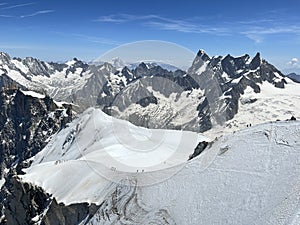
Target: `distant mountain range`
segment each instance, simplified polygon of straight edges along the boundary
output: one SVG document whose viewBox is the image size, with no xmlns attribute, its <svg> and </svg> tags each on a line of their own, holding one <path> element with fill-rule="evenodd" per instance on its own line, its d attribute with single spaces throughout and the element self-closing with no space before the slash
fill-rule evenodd
<svg viewBox="0 0 300 225">
<path fill-rule="evenodd" d="M 299 75 L 295 73 L 291 73 L 287 75 L 285 75 L 294 81 L 295 82 L 300 83 L 300 75 Z"/>
<path fill-rule="evenodd" d="M 129 68 L 131 70 L 135 69 L 139 64 L 144 63 L 148 66 L 150 67 L 159 66 L 166 70 L 173 71 L 179 70 L 181 69 L 173 65 L 166 63 L 154 61 L 148 61 L 150 60 L 144 61 L 134 62 L 128 63 L 130 62 L 126 62 L 118 57 L 115 57 L 108 61 L 94 60 L 90 62 L 90 64 L 97 65 L 103 65 L 104 63 L 108 63 L 112 65 L 113 67 L 117 69 L 121 69 L 125 67 Z"/>
<path fill-rule="evenodd" d="M 0 87 L 13 86 L 26 90 L 33 90 L 41 93 L 45 93 L 57 101 L 65 101 L 73 104 L 73 110 L 80 113 L 89 107 L 98 106 L 109 115 L 128 120 L 137 125 L 152 128 L 182 129 L 200 132 L 207 131 L 216 126 L 237 127 L 245 126 L 247 122 L 263 104 L 271 99 L 268 94 L 279 95 L 275 98 L 282 98 L 280 107 L 285 110 L 270 110 L 277 105 L 271 100 L 263 110 L 268 114 L 261 117 L 255 117 L 253 124 L 274 119 L 283 119 L 298 113 L 297 104 L 289 104 L 289 101 L 297 101 L 299 96 L 291 97 L 299 87 L 272 65 L 260 57 L 259 53 L 252 58 L 247 54 L 240 57 L 226 56 L 210 57 L 202 50 L 197 54 L 193 63 L 187 71 L 165 69 L 158 63 L 141 63 L 123 67 L 122 61 L 117 58 L 113 61 L 118 68 L 107 62 L 99 65 L 85 63 L 75 58 L 65 63 L 48 63 L 29 57 L 24 59 L 12 58 L 7 53 L 0 53 Z M 239 122 L 234 119 L 239 115 L 245 115 Z"/>
</svg>

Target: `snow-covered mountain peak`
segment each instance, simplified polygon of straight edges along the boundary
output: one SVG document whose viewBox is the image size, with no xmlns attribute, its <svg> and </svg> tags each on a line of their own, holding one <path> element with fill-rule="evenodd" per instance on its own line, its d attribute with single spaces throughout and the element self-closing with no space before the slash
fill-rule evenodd
<svg viewBox="0 0 300 225">
<path fill-rule="evenodd" d="M 10 59 L 10 57 L 7 53 L 1 52 L 0 53 L 0 65 L 3 65 L 9 63 Z"/>
<path fill-rule="evenodd" d="M 127 63 L 120 58 L 119 57 L 115 57 L 113 58 L 109 61 L 108 62 L 113 65 L 116 69 L 121 69 L 128 65 L 128 63 Z"/>
<path fill-rule="evenodd" d="M 107 62 L 104 63 L 104 64 L 100 66 L 100 70 L 102 70 L 106 71 L 110 73 L 114 73 L 116 71 L 116 67 L 114 67 L 111 63 Z"/>
<path fill-rule="evenodd" d="M 259 52 L 252 59 L 248 54 L 236 57 L 230 55 L 214 57 L 210 57 L 201 49 L 194 60 L 192 65 L 187 71 L 167 69 L 158 62 L 142 62 L 131 68 L 130 65 L 121 69 L 117 69 L 108 62 L 101 65 L 91 65 L 75 59 L 67 63 L 47 63 L 30 57 L 24 60 L 12 59 L 8 56 L 2 57 L 9 61 L 0 65 L 0 71 L 2 75 L 0 86 L 4 85 L 22 87 L 39 92 L 46 93 L 58 101 L 73 102 L 76 110 L 81 112 L 90 107 L 98 106 L 110 115 L 128 120 L 137 125 L 153 128 L 183 129 L 201 132 L 211 129 L 214 125 L 221 125 L 230 120 L 238 113 L 241 106 L 239 99 L 244 95 L 244 91 L 249 87 L 254 90 L 257 95 L 265 87 L 264 82 L 272 84 L 275 88 L 285 89 L 289 84 L 288 78 L 284 77 L 282 73 L 266 61 L 261 59 Z M 294 113 L 294 106 L 287 106 L 288 110 Z M 282 89 L 282 93 L 287 91 Z"/>
<path fill-rule="evenodd" d="M 77 58 L 73 58 L 73 59 L 66 62 L 65 64 L 68 66 L 72 66 L 79 60 Z"/>
<path fill-rule="evenodd" d="M 165 169 L 186 162 L 189 156 L 193 151 L 199 141 L 208 140 L 204 136 L 192 132 L 182 131 L 154 130 L 138 127 L 133 125 L 126 121 L 119 120 L 109 116 L 104 113 L 99 109 L 90 108 L 83 113 L 80 117 L 72 122 L 69 126 L 54 137 L 49 145 L 35 157 L 33 165 L 41 164 L 59 161 L 82 160 L 88 163 L 91 161 L 105 167 L 109 170 L 112 168 L 123 173 L 128 172 L 134 173 L 143 171 L 147 172 L 155 170 Z"/>
</svg>

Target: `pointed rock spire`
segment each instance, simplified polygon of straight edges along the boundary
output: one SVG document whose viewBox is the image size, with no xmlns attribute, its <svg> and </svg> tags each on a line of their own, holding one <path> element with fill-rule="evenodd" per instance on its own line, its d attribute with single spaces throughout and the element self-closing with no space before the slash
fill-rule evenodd
<svg viewBox="0 0 300 225">
<path fill-rule="evenodd" d="M 197 54 L 197 56 L 201 58 L 203 61 L 207 61 L 211 59 L 210 58 L 206 53 L 204 50 L 199 50 Z"/>
<path fill-rule="evenodd" d="M 261 64 L 261 59 L 260 54 L 258 51 L 257 53 L 253 59 L 252 60 L 250 64 L 250 69 L 253 69 L 251 70 L 258 68 Z"/>
</svg>

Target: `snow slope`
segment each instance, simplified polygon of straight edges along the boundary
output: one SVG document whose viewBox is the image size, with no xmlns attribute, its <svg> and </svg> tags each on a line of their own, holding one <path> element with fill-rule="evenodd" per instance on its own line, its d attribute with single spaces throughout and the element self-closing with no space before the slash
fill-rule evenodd
<svg viewBox="0 0 300 225">
<path fill-rule="evenodd" d="M 61 187 L 65 177 L 70 177 L 67 185 L 71 185 L 58 191 L 57 197 L 59 201 L 63 201 L 69 203 L 75 201 L 94 201 L 99 202 L 94 197 L 90 200 L 90 193 L 82 191 L 88 187 L 94 189 L 93 193 L 99 192 L 99 184 L 107 185 L 107 182 L 112 179 L 115 180 L 111 175 L 120 172 L 122 176 L 126 173 L 146 173 L 150 171 L 161 170 L 168 168 L 173 167 L 186 161 L 197 145 L 199 141 L 209 140 L 203 136 L 194 132 L 169 130 L 152 130 L 135 126 L 126 121 L 119 120 L 109 116 L 104 113 L 99 109 L 90 108 L 79 118 L 73 121 L 68 128 L 63 130 L 52 138 L 49 144 L 39 153 L 35 156 L 32 166 L 28 171 L 28 179 L 37 179 L 38 184 L 48 190 L 54 182 L 57 188 Z M 69 188 L 75 188 L 76 195 L 71 194 L 70 199 L 64 195 L 71 192 Z M 51 179 L 44 182 L 42 177 L 48 177 Z M 76 176 L 71 176 L 76 172 Z M 84 177 L 81 181 L 77 180 Z"/>
<path fill-rule="evenodd" d="M 287 78 L 284 78 L 287 82 L 284 89 L 279 88 L 275 88 L 271 83 L 265 82 L 259 85 L 261 92 L 256 94 L 251 87 L 247 87 L 244 93 L 239 100 L 239 104 L 238 113 L 234 117 L 234 118 L 228 121 L 222 126 L 216 125 L 210 130 L 204 133 L 208 137 L 212 138 L 218 136 L 230 133 L 237 130 L 242 129 L 251 124 L 253 125 L 279 120 L 285 120 L 289 119 L 293 116 L 300 119 L 300 85 Z"/>
<path fill-rule="evenodd" d="M 292 219 L 300 223 L 298 216 L 300 207 L 299 202 L 300 185 L 299 181 L 300 171 L 300 122 L 284 122 L 268 123 L 239 131 L 233 134 L 220 138 L 208 151 L 219 151 L 218 155 L 208 168 L 202 172 L 198 169 L 201 164 L 201 158 L 196 158 L 177 174 L 167 181 L 154 186 L 147 186 L 141 190 L 141 199 L 152 207 L 167 207 L 177 224 L 291 224 Z M 157 193 L 158 197 L 153 200 L 153 193 Z"/>
<path fill-rule="evenodd" d="M 300 206 L 299 201 L 300 185 L 299 181 L 300 169 L 300 122 L 287 121 L 268 123 L 251 127 L 219 138 L 199 156 L 188 162 L 183 162 L 183 158 L 179 159 L 178 151 L 183 155 L 188 153 L 187 149 L 195 147 L 191 140 L 195 140 L 197 135 L 191 132 L 181 134 L 188 136 L 184 144 L 185 150 L 181 152 L 177 141 L 176 132 L 165 131 L 165 138 L 152 150 L 158 154 L 152 155 L 152 151 L 141 153 L 140 149 L 146 149 L 147 145 L 140 144 L 145 140 L 157 142 L 154 137 L 149 138 L 148 133 L 156 131 L 138 128 L 125 122 L 114 119 L 104 115 L 97 109 L 89 109 L 80 118 L 76 120 L 67 128 L 54 137 L 47 147 L 34 158 L 34 163 L 21 178 L 25 181 L 35 183 L 48 191 L 61 202 L 68 204 L 76 202 L 95 202 L 99 204 L 104 202 L 89 224 L 123 224 L 119 221 L 123 218 L 126 224 L 143 224 L 166 217 L 171 224 L 238 224 L 299 224 L 299 218 Z M 146 164 L 148 171 L 143 172 L 129 171 L 137 168 L 141 169 L 140 164 Z M 112 134 L 112 127 L 107 126 L 109 121 L 117 124 L 116 134 Z M 128 128 L 127 139 L 122 139 L 122 133 L 124 126 Z M 177 149 L 173 155 L 178 160 L 169 160 L 168 154 Z M 108 158 L 107 154 L 112 156 L 119 163 L 112 165 L 115 161 Z M 156 163 L 166 159 L 168 166 Z M 113 169 L 109 166 L 119 166 L 126 165 L 122 168 Z M 67 140 L 64 149 L 61 145 Z M 115 142 L 117 135 L 119 142 Z M 93 141 L 96 136 L 98 141 Z M 128 155 L 128 150 L 133 151 Z M 114 201 L 117 195 L 118 201 Z"/>
</svg>

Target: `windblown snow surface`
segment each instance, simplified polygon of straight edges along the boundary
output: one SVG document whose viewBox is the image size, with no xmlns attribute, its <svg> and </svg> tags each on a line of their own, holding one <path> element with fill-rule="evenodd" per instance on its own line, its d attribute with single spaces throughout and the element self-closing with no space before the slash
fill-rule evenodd
<svg viewBox="0 0 300 225">
<path fill-rule="evenodd" d="M 300 224 L 300 180 L 300 122 L 294 121 L 271 122 L 250 127 L 216 139 L 201 155 L 190 161 L 186 161 L 188 155 L 192 153 L 199 140 L 206 140 L 203 136 L 190 132 L 150 130 L 133 126 L 127 122 L 111 118 L 97 109 L 89 109 L 80 117 L 71 123 L 69 127 L 57 134 L 41 153 L 35 157 L 32 165 L 21 178 L 26 182 L 33 183 L 42 187 L 59 201 L 68 204 L 79 202 L 94 202 L 101 206 L 95 216 L 89 221 L 83 221 L 82 224 L 205 224 Z"/>
</svg>

